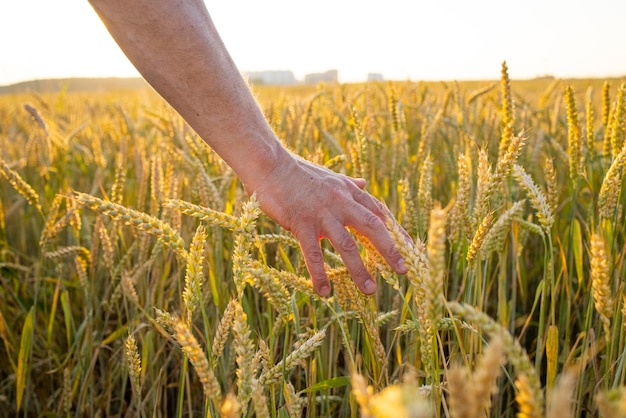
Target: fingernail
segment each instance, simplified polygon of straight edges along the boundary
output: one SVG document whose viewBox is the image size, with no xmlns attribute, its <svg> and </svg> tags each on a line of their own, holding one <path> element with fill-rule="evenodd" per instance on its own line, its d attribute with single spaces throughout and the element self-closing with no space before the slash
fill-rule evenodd
<svg viewBox="0 0 626 418">
<path fill-rule="evenodd" d="M 397 272 L 400 274 L 404 274 L 408 272 L 408 269 L 403 259 L 400 259 L 397 264 Z"/>
<path fill-rule="evenodd" d="M 329 295 L 330 293 L 330 287 L 327 285 L 323 285 L 319 287 L 318 293 L 320 296 L 325 297 Z"/>
<path fill-rule="evenodd" d="M 364 284 L 364 293 L 369 294 L 373 294 L 376 290 L 376 284 L 373 280 L 369 279 L 367 279 Z"/>
</svg>

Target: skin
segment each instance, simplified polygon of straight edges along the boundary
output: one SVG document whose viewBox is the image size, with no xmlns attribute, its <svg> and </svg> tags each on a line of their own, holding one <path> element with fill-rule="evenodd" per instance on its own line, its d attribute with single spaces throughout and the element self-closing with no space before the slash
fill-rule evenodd
<svg viewBox="0 0 626 418">
<path fill-rule="evenodd" d="M 363 264 L 356 242 L 345 228 L 351 226 L 369 239 L 396 273 L 405 274 L 407 269 L 384 224 L 386 217 L 393 217 L 383 204 L 364 191 L 365 180 L 347 177 L 301 159 L 284 148 L 268 123 L 223 43 L 202 0 L 89 0 L 117 43 L 144 78 L 186 121 L 207 144 L 214 149 L 235 172 L 250 195 L 255 194 L 263 212 L 293 234 L 299 242 L 316 292 L 321 296 L 329 296 L 331 289 L 325 270 L 320 240 L 326 238 L 339 253 L 358 288 L 366 295 L 376 292 L 376 283 Z"/>
</svg>

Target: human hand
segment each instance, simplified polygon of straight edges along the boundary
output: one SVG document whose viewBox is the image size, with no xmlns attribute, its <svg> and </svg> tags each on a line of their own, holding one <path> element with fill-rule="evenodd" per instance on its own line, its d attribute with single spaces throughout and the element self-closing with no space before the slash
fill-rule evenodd
<svg viewBox="0 0 626 418">
<path fill-rule="evenodd" d="M 407 273 L 407 268 L 385 225 L 385 218 L 393 218 L 386 206 L 363 190 L 366 180 L 348 177 L 290 155 L 286 161 L 281 161 L 267 177 L 253 190 L 261 208 L 267 215 L 293 234 L 299 242 L 315 291 L 321 296 L 328 296 L 330 292 L 330 284 L 324 268 L 324 257 L 320 245 L 320 239 L 327 238 L 338 252 L 358 288 L 365 294 L 373 294 L 376 290 L 376 283 L 364 265 L 354 238 L 345 228 L 350 226 L 369 239 L 395 272 L 402 274 Z"/>
</svg>

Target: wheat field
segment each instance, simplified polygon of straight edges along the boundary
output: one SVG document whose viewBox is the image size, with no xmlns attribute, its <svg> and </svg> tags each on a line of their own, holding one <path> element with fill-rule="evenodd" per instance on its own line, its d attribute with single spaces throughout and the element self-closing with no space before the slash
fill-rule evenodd
<svg viewBox="0 0 626 418">
<path fill-rule="evenodd" d="M 323 243 L 333 296 L 321 299 L 314 293 L 296 240 L 259 211 L 254 197 L 247 196 L 235 175 L 185 124 L 176 113 L 151 91 L 0 95 L 0 408 L 10 416 L 179 417 L 213 416 L 232 417 L 626 417 L 626 311 L 623 173 L 626 162 L 626 87 L 621 80 L 510 80 L 505 62 L 493 82 L 432 83 L 392 82 L 288 88 L 254 86 L 260 106 L 278 135 L 293 152 L 336 171 L 367 180 L 367 190 L 386 204 L 415 241 L 409 245 L 391 221 L 387 224 L 410 271 L 402 277 L 392 272 L 369 242 L 354 231 L 367 266 L 380 283 L 375 296 L 360 294 L 336 253 Z"/>
</svg>

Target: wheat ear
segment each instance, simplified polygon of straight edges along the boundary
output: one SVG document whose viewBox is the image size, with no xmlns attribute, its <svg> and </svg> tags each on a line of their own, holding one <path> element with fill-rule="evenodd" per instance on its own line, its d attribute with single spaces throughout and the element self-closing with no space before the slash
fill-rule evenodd
<svg viewBox="0 0 626 418">
<path fill-rule="evenodd" d="M 235 312 L 235 307 L 237 303 L 235 299 L 231 299 L 227 305 L 222 316 L 213 340 L 212 349 L 212 354 L 211 358 L 215 361 L 220 357 L 226 344 L 229 334 L 229 332 L 233 323 Z"/>
<path fill-rule="evenodd" d="M 467 320 L 475 323 L 479 329 L 492 336 L 499 336 L 502 340 L 504 351 L 508 360 L 513 366 L 518 376 L 522 377 L 525 391 L 524 400 L 528 398 L 532 400 L 532 404 L 536 409 L 538 418 L 543 415 L 543 395 L 540 382 L 537 376 L 526 352 L 510 333 L 494 320 L 487 315 L 471 305 L 455 302 L 448 302 L 447 306 L 452 314 L 459 317 L 463 317 Z"/>
<path fill-rule="evenodd" d="M 593 233 L 591 239 L 591 252 L 590 256 L 591 274 L 592 290 L 595 307 L 602 321 L 606 342 L 609 343 L 612 336 L 610 323 L 613 313 L 613 308 L 614 302 L 610 285 L 609 266 L 604 239 L 599 234 Z"/>
<path fill-rule="evenodd" d="M 518 182 L 527 193 L 533 206 L 537 212 L 537 216 L 546 234 L 549 234 L 554 221 L 554 216 L 552 211 L 552 207 L 543 191 L 536 185 L 532 179 L 520 165 L 514 165 L 513 170 L 513 175 Z"/>
<path fill-rule="evenodd" d="M 317 347 L 319 347 L 324 341 L 326 334 L 326 330 L 325 328 L 315 333 L 311 338 L 310 338 L 293 351 L 283 360 L 282 360 L 269 370 L 262 374 L 259 379 L 259 383 L 264 386 L 278 382 L 283 373 L 289 373 L 295 367 L 303 361 L 310 357 Z"/>
<path fill-rule="evenodd" d="M 201 302 L 202 288 L 204 282 L 203 261 L 204 243 L 207 237 L 205 228 L 201 225 L 197 228 L 193 238 L 190 249 L 187 256 L 185 279 L 185 284 L 183 294 L 183 298 L 187 312 L 187 319 L 191 324 L 193 314 Z"/>
<path fill-rule="evenodd" d="M 131 385 L 134 394 L 139 400 L 141 396 L 140 375 L 141 377 L 141 361 L 138 352 L 137 344 L 134 335 L 130 334 L 125 341 L 125 351 Z"/>
<path fill-rule="evenodd" d="M 518 412 L 516 415 L 517 418 L 538 418 L 542 417 L 541 409 L 526 376 L 522 374 L 518 376 L 515 382 L 515 386 L 517 390 L 515 397 L 518 407 Z"/>
<path fill-rule="evenodd" d="M 188 357 L 196 372 L 202 384 L 205 396 L 211 399 L 215 404 L 220 405 L 222 396 L 220 387 L 204 351 L 187 326 L 185 322 L 179 320 L 175 325 L 175 337 L 184 352 Z"/>
<path fill-rule="evenodd" d="M 247 320 L 247 316 L 239 303 L 235 303 L 234 308 L 234 319 L 233 326 L 234 346 L 236 354 L 237 372 L 237 389 L 238 387 L 237 399 L 241 407 L 244 415 L 251 397 L 252 391 L 252 380 L 254 373 L 253 367 L 254 345 L 250 336 L 251 332 Z"/>
<path fill-rule="evenodd" d="M 80 192 L 76 192 L 75 197 L 79 203 L 116 220 L 120 220 L 126 224 L 148 233 L 154 236 L 161 242 L 175 251 L 183 259 L 187 259 L 187 252 L 185 249 L 185 243 L 178 233 L 168 224 L 150 215 L 110 202 L 105 201 L 96 197 Z"/>
<path fill-rule="evenodd" d="M 570 178 L 575 179 L 579 177 L 582 173 L 582 152 L 580 130 L 578 116 L 573 88 L 567 85 L 565 94 L 567 113 L 568 143 Z"/>
<path fill-rule="evenodd" d="M 0 173 L 22 197 L 24 197 L 29 204 L 37 209 L 41 214 L 42 208 L 39 202 L 39 197 L 33 188 L 15 171 L 11 169 L 4 159 L 0 159 Z"/>
<path fill-rule="evenodd" d="M 626 147 L 624 147 L 615 157 L 606 173 L 603 181 L 601 187 L 598 200 L 598 205 L 599 213 L 602 218 L 609 219 L 613 217 L 617 203 L 622 179 L 622 175 L 621 175 L 623 167 L 626 162 Z"/>
</svg>

